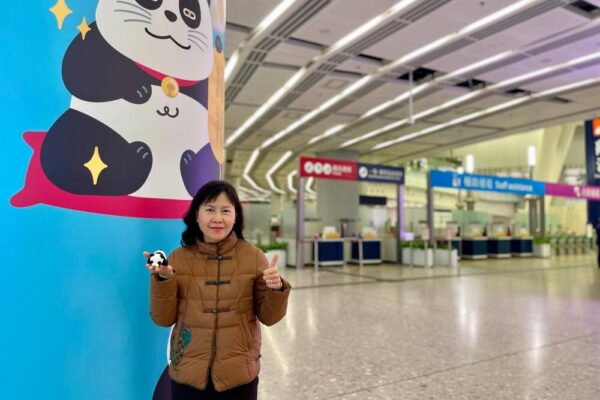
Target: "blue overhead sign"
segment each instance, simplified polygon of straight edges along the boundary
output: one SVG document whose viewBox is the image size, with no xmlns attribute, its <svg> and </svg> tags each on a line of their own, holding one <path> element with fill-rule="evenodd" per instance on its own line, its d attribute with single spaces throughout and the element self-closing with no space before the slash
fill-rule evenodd
<svg viewBox="0 0 600 400">
<path fill-rule="evenodd" d="M 453 172 L 446 172 L 434 170 L 431 173 L 431 187 L 440 187 L 471 190 L 487 191 L 525 195 L 529 194 L 534 195 L 545 195 L 545 186 L 543 182 L 524 179 L 510 178 L 484 175 L 464 174 L 460 174 Z"/>
<path fill-rule="evenodd" d="M 369 181 L 387 183 L 404 184 L 404 177 L 405 175 L 404 168 L 381 165 L 366 164 L 358 163 L 358 181 Z"/>
</svg>

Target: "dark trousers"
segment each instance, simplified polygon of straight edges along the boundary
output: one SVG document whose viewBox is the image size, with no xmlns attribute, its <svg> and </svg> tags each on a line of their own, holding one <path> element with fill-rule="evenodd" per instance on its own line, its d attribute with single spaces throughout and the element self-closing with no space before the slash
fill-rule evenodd
<svg viewBox="0 0 600 400">
<path fill-rule="evenodd" d="M 184 385 L 171 380 L 171 386 L 172 400 L 257 400 L 257 391 L 259 379 L 258 377 L 251 382 L 247 384 L 239 386 L 223 392 L 218 392 L 215 390 L 211 379 L 210 379 L 204 392 L 190 386 Z"/>
</svg>

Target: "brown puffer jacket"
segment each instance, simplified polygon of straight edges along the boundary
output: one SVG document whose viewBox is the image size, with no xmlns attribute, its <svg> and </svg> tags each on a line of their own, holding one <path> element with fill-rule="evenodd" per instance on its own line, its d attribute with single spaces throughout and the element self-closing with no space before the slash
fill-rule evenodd
<svg viewBox="0 0 600 400">
<path fill-rule="evenodd" d="M 263 272 L 269 266 L 264 253 L 250 243 L 238 239 L 233 232 L 227 239 L 217 244 L 198 243 L 198 247 L 183 247 L 175 250 L 168 258 L 176 273 L 175 277 L 162 281 L 153 274 L 151 278 L 151 301 L 150 314 L 155 323 L 162 326 L 176 325 L 171 335 L 169 375 L 174 381 L 203 390 L 210 374 L 216 391 L 224 391 L 250 382 L 257 377 L 260 369 L 260 358 L 261 337 L 259 321 L 268 326 L 275 324 L 285 316 L 291 286 L 285 280 L 281 291 L 269 289 L 262 278 Z"/>
</svg>

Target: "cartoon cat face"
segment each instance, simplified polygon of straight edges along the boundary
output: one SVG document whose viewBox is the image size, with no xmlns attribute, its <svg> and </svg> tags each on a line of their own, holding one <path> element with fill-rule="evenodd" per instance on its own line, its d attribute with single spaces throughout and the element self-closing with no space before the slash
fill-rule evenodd
<svg viewBox="0 0 600 400">
<path fill-rule="evenodd" d="M 213 63 L 212 24 L 208 0 L 99 0 L 96 12 L 96 21 L 100 33 L 109 44 L 126 57 L 151 69 L 176 78 L 195 81 L 205 79 L 210 75 Z"/>
</svg>

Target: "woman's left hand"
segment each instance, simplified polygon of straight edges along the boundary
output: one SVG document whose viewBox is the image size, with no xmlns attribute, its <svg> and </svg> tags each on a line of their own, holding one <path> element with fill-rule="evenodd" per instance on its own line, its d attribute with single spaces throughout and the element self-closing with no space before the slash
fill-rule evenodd
<svg viewBox="0 0 600 400">
<path fill-rule="evenodd" d="M 270 263 L 268 268 L 263 272 L 263 278 L 265 281 L 267 286 L 271 289 L 277 290 L 281 289 L 283 283 L 280 275 L 277 269 L 276 264 L 278 260 L 278 255 L 274 255 L 274 256 Z"/>
</svg>

